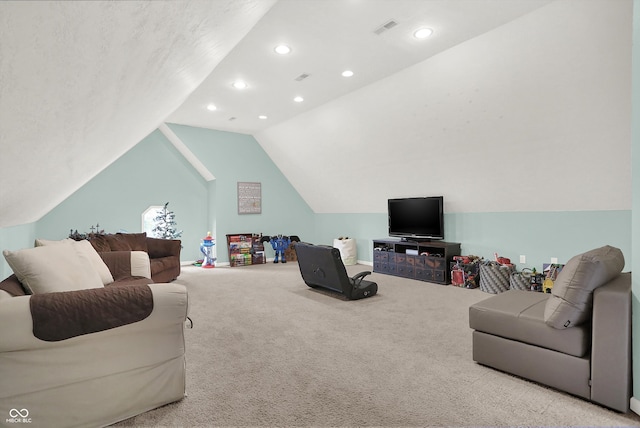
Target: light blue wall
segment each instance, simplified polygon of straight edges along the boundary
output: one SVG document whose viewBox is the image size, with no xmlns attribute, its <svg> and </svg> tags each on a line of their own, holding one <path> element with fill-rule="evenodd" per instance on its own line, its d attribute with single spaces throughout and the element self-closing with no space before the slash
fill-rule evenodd
<svg viewBox="0 0 640 428">
<path fill-rule="evenodd" d="M 209 230 L 215 233 L 218 262 L 227 262 L 226 233 L 252 233 L 298 235 L 304 240 L 315 241 L 314 215 L 308 206 L 268 157 L 252 136 L 176 125 L 171 125 L 172 129 L 217 178 L 207 183 L 159 131 L 154 132 L 33 225 L 0 230 L 2 248 L 14 250 L 32 246 L 35 238 L 56 240 L 67 237 L 71 229 L 86 232 L 97 223 L 108 233 L 120 231 L 141 232 L 141 213 L 151 205 L 163 205 L 166 201 L 176 216 L 177 228 L 183 231 L 182 261 L 191 261 L 200 258 L 199 243 Z M 239 181 L 262 182 L 262 214 L 238 215 L 237 210 L 237 185 Z M 4 278 L 11 273 L 9 267 L 3 264 Z M 273 251 L 267 247 L 267 257 L 273 257 Z"/>
<path fill-rule="evenodd" d="M 141 229 L 141 214 L 149 205 L 162 205 L 168 201 L 176 216 L 177 226 L 183 233 L 182 261 L 191 261 L 201 258 L 199 244 L 208 231 L 212 231 L 216 240 L 216 250 L 219 263 L 228 261 L 226 246 L 226 234 L 234 233 L 295 234 L 310 240 L 313 234 L 313 213 L 251 136 L 175 125 L 171 125 L 172 129 L 216 177 L 214 181 L 206 182 L 164 136 L 160 131 L 156 131 L 53 210 L 37 223 L 36 233 L 39 238 L 60 239 L 66 237 L 72 228 L 84 232 L 97 222 L 107 232 L 112 233 L 121 230 L 138 233 Z M 253 181 L 262 183 L 262 214 L 242 215 L 237 214 L 237 181 Z M 272 256 L 268 248 L 267 256 Z"/>
<path fill-rule="evenodd" d="M 162 205 L 169 201 L 169 209 L 174 211 L 178 230 L 183 230 L 182 238 L 183 243 L 182 256 L 183 260 L 194 260 L 199 257 L 199 240 L 206 235 L 208 214 L 208 184 L 186 161 L 161 132 L 156 130 L 146 138 L 37 222 L 36 233 L 38 238 L 49 239 L 61 239 L 68 236 L 70 229 L 76 229 L 80 232 L 88 232 L 90 227 L 97 223 L 108 233 L 114 233 L 122 230 L 133 233 L 142 231 L 141 215 L 149 206 Z"/>
<path fill-rule="evenodd" d="M 509 258 L 520 267 L 536 267 L 539 271 L 543 263 L 549 263 L 553 256 L 561 263 L 565 263 L 576 254 L 605 245 L 610 245 L 620 248 L 624 253 L 627 264 L 625 269 L 631 270 L 631 211 L 619 211 L 536 212 L 486 213 L 464 213 L 448 214 L 445 219 L 446 223 L 445 239 L 461 242 L 463 252 L 491 258 L 495 252 L 502 256 Z M 527 263 L 523 265 L 518 264 L 520 255 L 525 255 Z"/>
<path fill-rule="evenodd" d="M 633 23 L 632 101 L 632 187 L 633 191 L 632 202 L 632 248 L 633 254 L 640 254 L 640 0 L 634 0 Z M 632 278 L 633 302 L 632 312 L 633 356 L 633 388 L 635 401 L 640 399 L 640 278 L 636 274 Z M 632 263 L 632 270 L 640 273 L 640 261 L 636 256 Z M 638 407 L 634 410 L 638 413 Z"/>
<path fill-rule="evenodd" d="M 22 225 L 6 228 L 0 228 L 0 250 L 15 250 L 33 247 L 36 236 L 36 223 L 30 223 Z M 0 281 L 13 273 L 3 256 L 0 263 Z"/>
<path fill-rule="evenodd" d="M 357 257 L 359 261 L 370 263 L 372 262 L 372 240 L 375 239 L 388 237 L 387 228 L 387 215 L 379 213 L 360 213 L 356 214 L 316 214 L 316 224 L 318 240 L 315 244 L 321 244 L 332 245 L 335 238 L 344 237 L 352 238 L 356 240 L 357 250 Z"/>
<path fill-rule="evenodd" d="M 580 212 L 514 212 L 492 213 L 445 213 L 445 240 L 453 242 L 461 242 L 463 254 L 471 254 L 489 258 L 496 252 L 505 257 L 509 257 L 519 267 L 536 267 L 538 270 L 554 256 L 561 264 L 578 253 L 607 244 L 621 248 L 627 260 L 626 270 L 631 270 L 631 211 L 582 211 Z M 372 239 L 387 238 L 387 214 L 316 214 L 316 224 L 319 243 L 331 244 L 334 238 L 341 236 L 348 236 L 356 239 L 358 250 L 358 259 L 370 263 L 372 259 Z M 520 255 L 526 255 L 526 265 L 518 264 Z"/>
<path fill-rule="evenodd" d="M 213 212 L 210 221 L 215 223 L 212 227 L 217 243 L 217 256 L 219 261 L 227 263 L 226 235 L 240 233 L 262 233 L 266 235 L 298 235 L 303 240 L 311 241 L 315 239 L 314 213 L 276 166 L 253 137 L 249 135 L 171 124 L 170 128 L 199 159 L 216 178 L 215 187 L 210 193 Z M 237 182 L 260 182 L 262 193 L 262 214 L 238 214 L 237 203 Z M 270 246 L 267 250 L 267 257 L 274 257 Z"/>
</svg>

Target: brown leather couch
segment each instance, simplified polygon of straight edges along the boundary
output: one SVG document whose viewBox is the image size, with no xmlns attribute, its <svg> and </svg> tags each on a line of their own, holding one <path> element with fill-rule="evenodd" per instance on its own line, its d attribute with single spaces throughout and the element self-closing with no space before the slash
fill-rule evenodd
<svg viewBox="0 0 640 428">
<path fill-rule="evenodd" d="M 167 283 L 176 279 L 180 274 L 180 264 L 181 240 L 170 240 L 147 237 L 146 233 L 129 234 L 123 233 L 115 233 L 117 234 L 91 235 L 89 240 L 98 253 L 105 259 L 104 253 L 115 251 L 144 251 L 148 253 L 150 261 L 152 281 L 156 283 Z"/>
<path fill-rule="evenodd" d="M 473 330 L 473 359 L 478 363 L 546 385 L 592 401 L 621 412 L 628 412 L 631 392 L 631 273 L 619 273 L 594 290 L 584 306 L 585 321 L 567 328 L 549 326 L 549 304 L 555 295 L 528 291 L 509 290 L 472 305 L 469 309 L 469 324 Z M 582 280 L 588 281 L 597 274 L 583 275 Z M 577 287 L 574 283 L 569 291 L 573 293 Z M 557 280 L 552 292 L 556 292 Z M 574 279 L 580 275 L 571 275 Z"/>
</svg>

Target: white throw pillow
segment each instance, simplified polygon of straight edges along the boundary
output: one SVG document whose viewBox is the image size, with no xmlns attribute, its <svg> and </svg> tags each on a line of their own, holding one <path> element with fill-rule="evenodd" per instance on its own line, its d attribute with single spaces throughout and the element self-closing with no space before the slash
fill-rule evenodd
<svg viewBox="0 0 640 428">
<path fill-rule="evenodd" d="M 56 241 L 37 239 L 35 242 L 36 246 L 61 245 L 64 244 L 69 245 L 73 245 L 78 252 L 83 254 L 90 260 L 91 264 L 100 277 L 103 285 L 107 285 L 115 281 L 109 269 L 95 249 L 88 240 L 84 240 L 76 241 L 70 238 L 67 238 L 62 240 Z"/>
<path fill-rule="evenodd" d="M 109 269 L 93 246 L 92 246 L 90 242 L 86 240 L 79 241 L 73 241 L 77 251 L 82 253 L 90 260 L 91 264 L 100 277 L 103 285 L 109 284 L 115 281 Z"/>
<path fill-rule="evenodd" d="M 131 251 L 130 259 L 131 263 L 131 276 L 139 276 L 151 279 L 151 275 L 150 260 L 147 252 L 143 251 Z"/>
<path fill-rule="evenodd" d="M 75 245 L 49 245 L 16 251 L 2 251 L 7 262 L 20 281 L 31 294 L 35 294 L 51 292 L 76 290 L 103 287 L 102 280 L 93 267 L 88 257 L 80 251 L 77 250 Z"/>
<path fill-rule="evenodd" d="M 72 243 L 76 241 L 70 238 L 66 238 L 62 240 L 54 240 L 36 239 L 35 242 L 35 246 L 40 246 L 53 245 L 71 243 Z"/>
</svg>

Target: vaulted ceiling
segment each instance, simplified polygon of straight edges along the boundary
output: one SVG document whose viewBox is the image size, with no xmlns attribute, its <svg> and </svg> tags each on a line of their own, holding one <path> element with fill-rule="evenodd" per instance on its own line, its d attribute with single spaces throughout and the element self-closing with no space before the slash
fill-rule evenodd
<svg viewBox="0 0 640 428">
<path fill-rule="evenodd" d="M 288 146 L 301 138 L 308 120 L 324 121 L 330 136 L 332 119 L 326 107 L 351 108 L 355 99 L 366 112 L 395 98 L 387 86 L 416 65 L 554 2 L 547 0 L 186 0 L 182 1 L 80 2 L 0 2 L 0 228 L 35 221 L 165 122 L 253 134 L 277 164 L 290 164 L 295 151 L 279 144 L 283 139 Z M 319 190 L 312 180 L 298 185 L 298 189 L 315 210 L 324 211 L 319 202 L 331 189 Z M 418 28 L 431 28 L 434 34 L 420 41 L 412 35 Z M 282 170 L 294 183 L 305 166 Z M 282 56 L 273 51 L 278 44 L 288 44 L 292 52 Z M 248 85 L 240 91 L 231 85 L 240 78 Z M 325 210 L 337 211 L 343 201 L 335 200 Z M 345 69 L 354 72 L 350 78 L 340 75 Z M 304 97 L 303 102 L 293 102 L 295 96 Z M 407 121 L 401 116 L 387 120 Z M 350 96 L 349 103 L 340 102 Z"/>
<path fill-rule="evenodd" d="M 36 2 L 0 1 L 0 228 L 36 221 L 150 133 L 185 101 L 274 4 L 274 0 L 229 0 L 195 1 L 95 1 L 86 2 L 64 1 Z"/>
<path fill-rule="evenodd" d="M 546 4 L 552 0 L 279 0 L 188 98 L 182 106 L 166 119 L 170 122 L 243 133 L 254 134 L 386 77 L 506 23 Z M 429 37 L 420 40 L 412 35 L 418 29 L 431 29 L 434 33 Z M 280 45 L 287 45 L 291 50 L 290 54 L 278 55 L 274 49 Z M 240 91 L 232 86 L 237 79 L 248 85 Z M 348 70 L 354 72 L 352 77 L 343 77 L 342 72 Z M 213 112 L 206 109 L 211 103 L 217 107 Z M 295 102 L 295 96 L 301 96 L 305 101 Z"/>
</svg>

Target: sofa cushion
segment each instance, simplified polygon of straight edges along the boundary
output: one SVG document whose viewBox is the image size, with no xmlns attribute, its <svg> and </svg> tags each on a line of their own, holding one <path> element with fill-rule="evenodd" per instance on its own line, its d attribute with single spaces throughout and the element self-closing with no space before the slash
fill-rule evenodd
<svg viewBox="0 0 640 428">
<path fill-rule="evenodd" d="M 90 260 L 82 251 L 78 251 L 74 245 L 50 245 L 15 251 L 2 251 L 5 259 L 27 291 L 32 294 L 61 291 L 69 291 L 103 287 L 102 280 L 93 267 Z"/>
<path fill-rule="evenodd" d="M 109 252 L 111 251 L 111 247 L 109 243 L 108 239 L 106 235 L 92 235 L 90 241 L 91 244 L 97 252 L 102 253 Z"/>
<path fill-rule="evenodd" d="M 96 271 L 99 275 L 104 286 L 105 285 L 113 282 L 113 277 L 107 266 L 97 252 L 89 242 L 85 240 L 81 240 L 83 241 L 78 241 L 72 244 L 76 246 L 76 250 L 82 252 L 90 260 L 91 264 Z"/>
<path fill-rule="evenodd" d="M 89 259 L 91 264 L 101 278 L 103 285 L 109 284 L 114 281 L 113 277 L 109 269 L 92 245 L 87 240 L 76 241 L 67 237 L 67 239 L 56 241 L 37 239 L 35 242 L 36 246 L 57 245 L 63 244 L 70 245 L 74 245 L 77 251 L 82 252 Z"/>
<path fill-rule="evenodd" d="M 16 275 L 12 274 L 1 282 L 0 283 L 0 290 L 5 292 L 12 297 L 19 296 L 28 295 L 25 289 L 18 279 Z"/>
<path fill-rule="evenodd" d="M 590 321 L 593 296 L 593 291 L 618 276 L 624 267 L 624 257 L 620 249 L 610 246 L 605 246 L 572 257 L 559 274 L 552 289 L 552 297 L 547 301 L 544 313 L 544 320 L 548 325 L 557 329 L 564 329 L 580 325 L 586 322 Z"/>
<path fill-rule="evenodd" d="M 124 240 L 130 248 L 129 249 L 133 251 L 148 251 L 147 244 L 147 235 L 145 231 L 141 233 L 118 233 L 114 236 L 118 239 Z"/>
<path fill-rule="evenodd" d="M 180 274 L 180 259 L 176 256 L 167 256 L 169 257 L 153 258 L 150 259 L 152 277 L 154 282 L 165 283 L 175 280 Z"/>
<path fill-rule="evenodd" d="M 590 346 L 591 331 L 588 325 L 570 329 L 559 330 L 548 326 L 544 321 L 545 303 L 552 297 L 548 294 L 518 290 L 509 290 L 472 305 L 469 309 L 469 324 L 472 329 L 493 335 L 522 342 L 571 355 L 581 357 L 588 353 Z"/>
<path fill-rule="evenodd" d="M 131 275 L 138 277 L 143 277 L 151 279 L 151 268 L 149 256 L 146 252 L 142 251 L 131 251 L 130 255 L 131 271 Z"/>
<path fill-rule="evenodd" d="M 155 283 L 150 279 L 145 277 L 137 277 L 131 276 L 116 280 L 112 283 L 107 285 L 106 288 L 113 286 L 123 286 L 149 284 Z"/>
<path fill-rule="evenodd" d="M 58 240 L 53 240 L 37 239 L 36 238 L 34 247 L 35 246 L 56 245 L 56 244 L 71 243 L 76 242 L 76 241 L 70 238 L 64 238 L 66 239 Z"/>
<path fill-rule="evenodd" d="M 161 258 L 168 256 L 175 256 L 179 257 L 181 250 L 181 240 L 164 239 L 147 237 L 147 242 L 148 252 L 151 259 Z"/>
<path fill-rule="evenodd" d="M 113 235 L 105 235 L 107 241 L 110 247 L 111 251 L 130 251 L 132 250 L 131 246 L 125 237 L 121 234 L 117 234 Z"/>
</svg>

